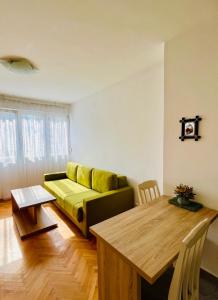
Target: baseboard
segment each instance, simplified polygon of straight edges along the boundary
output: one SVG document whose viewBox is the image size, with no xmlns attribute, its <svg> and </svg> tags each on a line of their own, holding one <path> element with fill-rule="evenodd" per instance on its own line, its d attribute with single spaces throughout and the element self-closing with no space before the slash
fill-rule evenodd
<svg viewBox="0 0 218 300">
<path fill-rule="evenodd" d="M 0 202 L 9 201 L 11 201 L 11 198 L 7 198 L 3 199 L 0 198 Z"/>
<path fill-rule="evenodd" d="M 210 271 L 206 268 L 205 267 L 201 267 L 202 270 L 213 276 L 218 279 L 218 275 Z"/>
</svg>

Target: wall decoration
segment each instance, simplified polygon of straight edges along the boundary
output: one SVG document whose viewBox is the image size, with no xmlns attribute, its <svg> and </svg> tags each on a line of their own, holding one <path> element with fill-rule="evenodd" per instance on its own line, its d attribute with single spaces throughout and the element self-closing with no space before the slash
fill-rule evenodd
<svg viewBox="0 0 218 300">
<path fill-rule="evenodd" d="M 188 119 L 183 117 L 180 121 L 181 125 L 181 136 L 178 138 L 182 141 L 184 141 L 186 139 L 193 139 L 196 141 L 197 141 L 202 137 L 200 136 L 199 135 L 199 121 L 203 119 L 202 118 L 198 116 L 194 117 L 196 118 L 192 118 Z"/>
</svg>

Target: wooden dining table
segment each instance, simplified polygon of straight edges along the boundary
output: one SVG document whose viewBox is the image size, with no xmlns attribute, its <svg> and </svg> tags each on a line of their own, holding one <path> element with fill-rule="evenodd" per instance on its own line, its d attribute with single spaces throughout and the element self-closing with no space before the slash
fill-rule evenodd
<svg viewBox="0 0 218 300">
<path fill-rule="evenodd" d="M 153 284 L 173 263 L 176 259 L 178 255 L 182 241 L 192 228 L 205 218 L 209 218 L 213 222 L 217 216 L 218 212 L 212 209 L 205 207 L 196 212 L 191 211 L 169 204 L 168 200 L 172 197 L 166 196 L 161 197 L 147 204 L 141 205 L 127 211 L 95 225 L 90 228 L 91 233 L 96 237 L 97 241 L 98 277 L 99 300 L 137 300 L 141 299 L 141 277 L 145 279 L 148 283 Z"/>
</svg>

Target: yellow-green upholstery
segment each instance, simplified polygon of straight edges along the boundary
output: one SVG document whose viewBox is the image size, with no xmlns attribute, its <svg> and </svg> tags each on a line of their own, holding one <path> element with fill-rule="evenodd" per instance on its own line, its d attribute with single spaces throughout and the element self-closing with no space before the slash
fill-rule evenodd
<svg viewBox="0 0 218 300">
<path fill-rule="evenodd" d="M 68 162 L 67 165 L 67 169 L 66 174 L 68 178 L 74 181 L 78 180 L 77 179 L 77 172 L 78 164 L 73 162 Z"/>
<path fill-rule="evenodd" d="M 44 179 L 44 187 L 56 197 L 56 204 L 60 210 L 66 214 L 83 233 L 86 237 L 89 236 L 89 227 L 95 224 L 122 212 L 131 208 L 134 207 L 134 202 L 133 189 L 129 187 L 125 176 L 115 174 L 107 171 L 89 168 L 72 162 L 67 163 L 67 171 L 58 173 L 45 174 Z"/>
<path fill-rule="evenodd" d="M 44 187 L 55 196 L 59 205 L 64 206 L 64 200 L 68 195 L 80 193 L 90 190 L 85 187 L 81 185 L 80 185 L 73 181 L 69 179 L 60 179 L 62 180 L 57 180 L 45 181 L 44 183 Z"/>
<path fill-rule="evenodd" d="M 64 200 L 64 208 L 68 213 L 78 220 L 78 222 L 81 222 L 83 219 L 83 200 L 90 197 L 94 197 L 99 195 L 99 193 L 93 190 L 88 190 L 90 191 L 82 192 L 77 194 L 69 195 L 71 196 L 66 196 Z"/>
<path fill-rule="evenodd" d="M 92 174 L 92 189 L 93 189 L 99 192 L 103 193 L 108 191 L 117 189 L 118 185 L 118 182 L 117 175 L 111 172 L 106 171 L 97 169 L 93 169 Z"/>
<path fill-rule="evenodd" d="M 92 186 L 92 168 L 87 167 L 85 166 L 79 165 L 77 171 L 77 183 L 78 183 L 88 188 L 91 188 Z"/>
<path fill-rule="evenodd" d="M 63 198 L 70 194 L 75 193 L 79 193 L 84 192 L 89 190 L 89 189 L 81 185 L 76 183 L 69 179 L 60 179 L 62 180 L 46 181 L 44 183 L 45 187 L 47 187 L 51 190 L 58 196 Z"/>
</svg>

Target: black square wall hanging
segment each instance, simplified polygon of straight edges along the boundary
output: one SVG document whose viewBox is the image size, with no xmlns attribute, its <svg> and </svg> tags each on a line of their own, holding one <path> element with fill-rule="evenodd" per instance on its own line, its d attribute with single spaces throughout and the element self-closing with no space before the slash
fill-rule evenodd
<svg viewBox="0 0 218 300">
<path fill-rule="evenodd" d="M 188 119 L 183 117 L 180 121 L 181 125 L 181 136 L 178 138 L 182 141 L 184 141 L 186 139 L 193 139 L 196 141 L 197 141 L 202 137 L 200 136 L 199 135 L 199 121 L 203 120 L 202 119 L 201 117 L 197 116 L 194 118 L 192 118 Z"/>
</svg>

